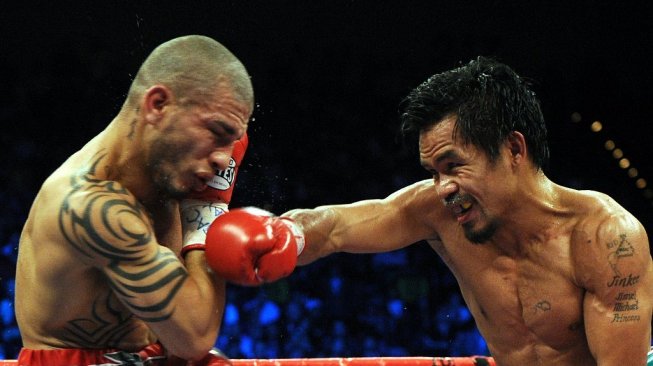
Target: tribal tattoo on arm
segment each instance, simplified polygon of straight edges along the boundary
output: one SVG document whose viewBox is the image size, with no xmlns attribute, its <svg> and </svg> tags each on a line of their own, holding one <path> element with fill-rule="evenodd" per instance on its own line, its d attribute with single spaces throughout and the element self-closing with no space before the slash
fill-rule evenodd
<svg viewBox="0 0 653 366">
<path fill-rule="evenodd" d="M 89 171 L 72 178 L 72 189 L 64 199 L 59 214 L 59 228 L 67 242 L 104 273 L 112 290 L 132 313 L 143 320 L 150 322 L 158 322 L 168 319 L 174 312 L 174 298 L 189 275 L 173 252 L 157 243 L 149 218 L 143 206 L 118 182 L 95 179 L 95 170 L 101 155 Z"/>
</svg>

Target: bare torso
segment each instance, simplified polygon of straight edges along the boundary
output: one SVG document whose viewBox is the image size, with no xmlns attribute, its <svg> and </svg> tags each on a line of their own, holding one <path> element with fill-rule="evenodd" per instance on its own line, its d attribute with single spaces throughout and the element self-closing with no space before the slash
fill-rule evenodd
<svg viewBox="0 0 653 366">
<path fill-rule="evenodd" d="M 103 180 L 103 171 L 99 167 L 93 175 L 88 173 L 93 164 L 102 165 L 102 156 L 92 161 L 86 160 L 82 156 L 93 156 L 87 150 L 85 154 L 76 154 L 46 180 L 32 207 L 21 237 L 16 277 L 16 315 L 25 347 L 36 349 L 63 348 L 118 348 L 128 351 L 135 351 L 156 341 L 156 337 L 143 321 L 133 316 L 117 297 L 103 273 L 90 263 L 84 249 L 76 248 L 65 235 L 87 236 L 104 235 L 111 230 L 110 225 L 96 221 L 89 223 L 84 220 L 95 220 L 85 216 L 84 207 L 69 207 L 72 195 L 87 195 L 91 199 L 95 196 L 110 194 L 112 182 Z M 172 207 L 163 206 L 149 212 L 158 212 L 159 217 L 151 217 L 128 191 L 115 192 L 115 204 L 142 208 L 142 213 L 155 223 L 154 231 L 159 243 L 181 243 L 178 215 Z M 87 228 L 92 225 L 97 231 L 92 233 Z M 178 254 L 179 248 L 171 247 Z"/>
<path fill-rule="evenodd" d="M 574 266 L 574 245 L 587 236 L 576 231 L 596 197 L 579 194 L 574 196 L 575 208 L 543 225 L 546 229 L 536 238 L 518 244 L 519 251 L 509 253 L 492 244 L 473 244 L 466 240 L 459 225 L 454 222 L 447 223 L 448 218 L 440 217 L 439 238 L 428 240 L 432 248 L 440 255 L 451 270 L 459 283 L 462 294 L 493 356 L 503 366 L 538 365 L 597 365 L 588 347 L 583 321 L 583 304 L 585 291 L 575 279 Z"/>
<path fill-rule="evenodd" d="M 549 243 L 548 248 L 517 259 L 499 253 L 492 248 L 480 246 L 471 249 L 461 245 L 448 245 L 432 240 L 430 244 L 445 260 L 457 279 L 464 298 L 492 354 L 504 365 L 531 365 L 550 364 L 551 360 L 559 360 L 559 365 L 594 365 L 594 361 L 589 352 L 583 329 L 582 316 L 583 290 L 574 284 L 569 266 L 568 249 L 569 241 Z M 557 250 L 567 246 L 566 250 Z"/>
</svg>

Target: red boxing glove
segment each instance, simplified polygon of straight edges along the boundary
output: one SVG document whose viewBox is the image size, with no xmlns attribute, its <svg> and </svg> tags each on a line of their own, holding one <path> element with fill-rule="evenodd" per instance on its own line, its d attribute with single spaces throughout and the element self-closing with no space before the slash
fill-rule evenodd
<svg viewBox="0 0 653 366">
<path fill-rule="evenodd" d="M 221 202 L 229 204 L 231 199 L 239 167 L 244 157 L 248 144 L 248 135 L 245 133 L 239 140 L 235 141 L 231 159 L 230 158 L 229 167 L 225 170 L 219 170 L 207 184 L 207 188 L 200 192 L 193 192 L 189 198 L 214 202 Z"/>
<path fill-rule="evenodd" d="M 229 166 L 226 170 L 221 170 L 216 172 L 211 181 L 207 182 L 207 188 L 200 192 L 192 192 L 187 199 L 182 200 L 180 204 L 180 208 L 182 219 L 182 227 L 183 241 L 182 245 L 181 256 L 184 257 L 187 252 L 193 250 L 204 250 L 204 246 L 206 234 L 209 225 L 215 218 L 228 210 L 228 205 L 231 199 L 238 169 L 247 149 L 248 143 L 248 137 L 246 132 L 239 140 L 235 141 Z"/>
<path fill-rule="evenodd" d="M 238 284 L 248 286 L 255 286 L 267 282 L 271 282 L 287 276 L 294 270 L 298 256 L 304 248 L 304 236 L 298 225 L 292 219 L 276 217 L 272 213 L 256 208 L 245 208 L 230 211 L 216 218 L 208 229 L 206 241 L 206 259 L 209 266 L 215 273 L 229 281 Z"/>
</svg>

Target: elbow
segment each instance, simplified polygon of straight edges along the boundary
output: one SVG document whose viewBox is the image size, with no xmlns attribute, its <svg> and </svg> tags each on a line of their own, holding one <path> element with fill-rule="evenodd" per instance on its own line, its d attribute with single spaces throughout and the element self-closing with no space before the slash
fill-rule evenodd
<svg viewBox="0 0 653 366">
<path fill-rule="evenodd" d="M 200 338 L 195 338 L 187 342 L 175 342 L 168 347 L 166 347 L 169 353 L 188 361 L 197 361 L 203 359 L 208 355 L 210 350 L 214 347 L 215 339 L 210 337 L 202 337 Z"/>
</svg>

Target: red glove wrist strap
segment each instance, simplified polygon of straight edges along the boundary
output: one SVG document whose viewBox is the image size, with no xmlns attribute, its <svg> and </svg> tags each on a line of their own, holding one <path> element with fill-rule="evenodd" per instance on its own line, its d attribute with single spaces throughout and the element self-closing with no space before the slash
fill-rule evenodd
<svg viewBox="0 0 653 366">
<path fill-rule="evenodd" d="M 190 251 L 195 250 L 205 250 L 205 244 L 195 243 L 197 244 L 193 244 L 187 245 L 182 247 L 181 252 L 180 254 L 182 258 Z"/>
</svg>

